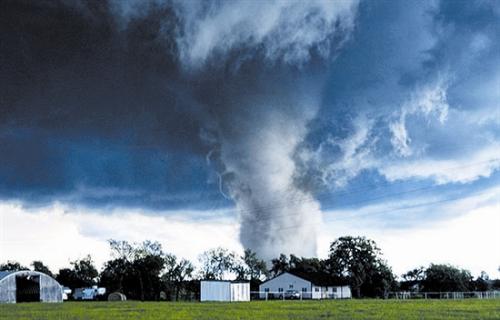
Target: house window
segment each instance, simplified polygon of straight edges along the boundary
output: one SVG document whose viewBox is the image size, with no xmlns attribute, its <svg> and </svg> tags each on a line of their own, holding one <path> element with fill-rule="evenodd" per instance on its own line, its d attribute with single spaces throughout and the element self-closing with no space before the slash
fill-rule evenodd
<svg viewBox="0 0 500 320">
<path fill-rule="evenodd" d="M 283 288 L 278 288 L 278 292 L 283 292 Z"/>
<path fill-rule="evenodd" d="M 315 287 L 315 292 L 319 292 L 319 287 Z"/>
<path fill-rule="evenodd" d="M 269 292 L 269 288 L 264 288 L 264 292 Z"/>
<path fill-rule="evenodd" d="M 289 289 L 293 289 L 293 284 L 290 284 L 289 287 Z"/>
<path fill-rule="evenodd" d="M 302 292 L 307 292 L 307 288 L 305 287 L 303 287 L 302 290 Z"/>
</svg>

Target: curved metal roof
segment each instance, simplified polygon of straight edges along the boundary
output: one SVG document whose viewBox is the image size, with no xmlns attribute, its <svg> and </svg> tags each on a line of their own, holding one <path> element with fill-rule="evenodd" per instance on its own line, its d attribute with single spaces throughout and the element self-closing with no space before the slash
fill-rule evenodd
<svg viewBox="0 0 500 320">
<path fill-rule="evenodd" d="M 11 274 L 17 272 L 15 271 L 0 271 L 0 280 L 1 280 Z"/>
<path fill-rule="evenodd" d="M 44 273 L 36 271 L 28 270 L 19 270 L 17 271 L 0 271 L 0 281 L 1 281 L 5 278 L 12 275 L 26 273 L 33 275 L 40 275 L 45 276 L 51 278 L 53 278 Z"/>
</svg>

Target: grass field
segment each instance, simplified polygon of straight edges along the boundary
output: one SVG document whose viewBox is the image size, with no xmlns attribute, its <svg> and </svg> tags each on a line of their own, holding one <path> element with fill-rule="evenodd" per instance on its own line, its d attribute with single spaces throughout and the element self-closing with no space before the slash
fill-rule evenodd
<svg viewBox="0 0 500 320">
<path fill-rule="evenodd" d="M 146 302 L 129 301 L 125 302 L 65 302 L 61 304 L 53 304 L 31 303 L 4 305 L 0 305 L 0 319 L 104 319 L 109 320 L 128 319 L 500 319 L 500 299 L 482 300 L 469 300 L 349 300 L 311 301 L 263 301 L 232 303 L 222 303 Z"/>
</svg>

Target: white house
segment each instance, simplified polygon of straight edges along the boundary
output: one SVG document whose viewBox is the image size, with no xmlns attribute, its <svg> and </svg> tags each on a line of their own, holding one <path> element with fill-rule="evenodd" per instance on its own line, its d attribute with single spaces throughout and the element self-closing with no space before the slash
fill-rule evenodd
<svg viewBox="0 0 500 320">
<path fill-rule="evenodd" d="M 269 280 L 264 282 L 259 286 L 260 296 L 261 300 L 267 297 L 281 297 L 298 293 L 303 299 L 336 299 L 351 298 L 351 291 L 349 286 L 340 283 L 336 283 L 332 277 L 326 274 L 317 272 L 285 272 Z"/>
<path fill-rule="evenodd" d="M 200 283 L 200 301 L 250 301 L 250 283 L 241 281 L 232 281 L 210 280 L 202 280 Z"/>
</svg>

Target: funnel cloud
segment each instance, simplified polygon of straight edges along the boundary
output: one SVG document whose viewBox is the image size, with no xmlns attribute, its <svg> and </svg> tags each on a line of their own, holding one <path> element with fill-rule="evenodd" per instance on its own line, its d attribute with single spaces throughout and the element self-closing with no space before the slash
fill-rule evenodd
<svg viewBox="0 0 500 320">
<path fill-rule="evenodd" d="M 309 122 L 315 118 L 321 102 L 321 92 L 328 63 L 346 40 L 353 24 L 356 3 L 347 1 L 329 2 L 240 2 L 210 2 L 205 6 L 190 1 L 179 7 L 182 34 L 177 38 L 181 60 L 188 74 L 201 90 L 193 92 L 197 100 L 208 112 L 204 122 L 204 136 L 211 149 L 210 161 L 214 162 L 223 187 L 234 202 L 241 222 L 240 237 L 243 246 L 257 251 L 260 256 L 269 259 L 285 252 L 306 256 L 316 255 L 316 229 L 321 219 L 320 206 L 312 194 L 300 181 L 294 154 L 307 135 Z"/>
<path fill-rule="evenodd" d="M 294 155 L 308 133 L 307 125 L 315 118 L 321 102 L 321 92 L 328 64 L 348 38 L 354 23 L 357 1 L 210 1 L 206 2 L 186 1 L 172 1 L 172 5 L 178 20 L 175 35 L 182 75 L 192 98 L 201 108 L 201 137 L 210 149 L 207 158 L 217 173 L 222 194 L 235 202 L 240 221 L 240 237 L 243 247 L 255 250 L 260 256 L 269 259 L 283 253 L 293 253 L 309 257 L 316 254 L 316 228 L 321 220 L 320 207 L 314 196 L 300 181 Z M 134 4 L 126 2 L 119 11 L 129 13 L 124 18 L 128 22 L 137 12 L 133 10 Z"/>
</svg>

